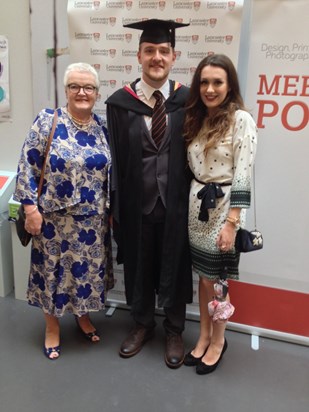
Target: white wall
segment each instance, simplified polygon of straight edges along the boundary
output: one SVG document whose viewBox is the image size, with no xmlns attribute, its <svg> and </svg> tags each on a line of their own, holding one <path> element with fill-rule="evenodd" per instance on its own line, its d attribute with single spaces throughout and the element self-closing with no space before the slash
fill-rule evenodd
<svg viewBox="0 0 309 412">
<path fill-rule="evenodd" d="M 0 34 L 4 35 L 8 38 L 9 46 L 10 96 L 12 122 L 0 122 L 0 169 L 5 170 L 16 171 L 16 167 L 22 145 L 33 118 L 32 72 L 31 61 L 30 30 L 30 23 L 29 0 L 0 0 Z"/>
<path fill-rule="evenodd" d="M 30 0 L 31 4 L 31 15 L 32 59 L 33 71 L 32 69 L 33 83 L 33 105 L 35 114 L 46 107 L 51 108 L 55 108 L 55 92 L 53 67 L 54 65 L 54 59 L 48 59 L 46 53 L 47 49 L 54 49 L 53 6 L 53 0 Z M 56 13 L 57 49 L 62 50 L 68 48 L 68 31 L 67 8 L 67 0 L 56 0 Z M 65 53 L 57 56 L 57 78 L 58 106 L 64 105 L 66 101 L 63 84 L 63 78 L 64 72 L 70 61 L 70 55 Z"/>
</svg>

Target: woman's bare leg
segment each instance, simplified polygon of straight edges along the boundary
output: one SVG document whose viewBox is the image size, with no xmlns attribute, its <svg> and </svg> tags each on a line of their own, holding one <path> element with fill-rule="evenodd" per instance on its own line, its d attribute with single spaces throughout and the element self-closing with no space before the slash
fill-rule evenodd
<svg viewBox="0 0 309 412">
<path fill-rule="evenodd" d="M 211 318 L 212 328 L 212 332 L 211 341 L 207 351 L 205 355 L 202 359 L 202 362 L 208 365 L 212 365 L 217 362 L 222 352 L 225 340 L 225 333 L 227 321 L 213 321 Z M 225 300 L 230 301 L 228 293 Z M 212 291 L 213 295 L 214 295 L 214 290 Z"/>
<path fill-rule="evenodd" d="M 213 283 L 202 277 L 200 277 L 199 282 L 199 300 L 200 322 L 200 334 L 199 338 L 195 347 L 191 352 L 194 357 L 199 358 L 204 354 L 211 341 L 212 329 L 212 321 L 208 313 L 208 302 L 212 299 L 213 295 Z"/>
<path fill-rule="evenodd" d="M 46 326 L 45 335 L 45 347 L 46 349 L 50 348 L 54 348 L 60 345 L 60 330 L 59 319 L 56 317 L 52 315 L 46 314 L 44 314 Z M 49 356 L 51 359 L 58 358 L 60 354 L 56 351 L 52 351 Z"/>
<path fill-rule="evenodd" d="M 87 314 L 77 318 L 78 323 L 83 332 L 86 334 L 92 333 L 96 331 L 96 329 L 91 322 L 89 315 L 90 314 Z M 90 339 L 94 342 L 100 341 L 100 337 L 97 335 L 95 335 Z"/>
</svg>

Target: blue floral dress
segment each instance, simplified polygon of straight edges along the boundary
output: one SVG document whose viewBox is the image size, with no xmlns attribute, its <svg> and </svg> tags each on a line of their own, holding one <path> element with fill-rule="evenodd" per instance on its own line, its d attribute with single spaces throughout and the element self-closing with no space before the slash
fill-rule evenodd
<svg viewBox="0 0 309 412">
<path fill-rule="evenodd" d="M 111 159 L 106 130 L 100 118 L 93 114 L 93 121 L 86 130 L 82 130 L 73 123 L 65 107 L 57 109 L 58 117 L 57 125 L 48 155 L 42 191 L 39 201 L 39 208 L 43 216 L 42 234 L 32 237 L 31 265 L 27 295 L 29 304 L 39 307 L 46 313 L 60 318 L 66 312 L 81 316 L 91 311 L 97 311 L 104 308 L 107 290 L 113 287 L 113 282 L 110 229 L 108 224 L 109 206 L 109 192 Z M 17 183 L 14 198 L 23 204 L 37 204 L 37 190 L 47 142 L 52 126 L 54 111 L 47 109 L 41 111 L 36 118 L 25 141 L 18 167 Z"/>
</svg>

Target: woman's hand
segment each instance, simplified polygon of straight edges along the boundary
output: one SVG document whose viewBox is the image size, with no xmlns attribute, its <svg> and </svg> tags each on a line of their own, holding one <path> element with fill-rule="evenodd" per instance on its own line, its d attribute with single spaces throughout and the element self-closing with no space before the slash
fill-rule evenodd
<svg viewBox="0 0 309 412">
<path fill-rule="evenodd" d="M 218 248 L 223 252 L 227 252 L 233 249 L 235 241 L 236 233 L 235 226 L 229 222 L 226 222 L 220 232 L 216 243 Z"/>
<path fill-rule="evenodd" d="M 36 206 L 31 205 L 24 206 L 26 217 L 25 224 L 25 228 L 27 232 L 34 236 L 40 234 L 43 221 L 43 219 L 42 215 L 39 211 Z"/>
</svg>

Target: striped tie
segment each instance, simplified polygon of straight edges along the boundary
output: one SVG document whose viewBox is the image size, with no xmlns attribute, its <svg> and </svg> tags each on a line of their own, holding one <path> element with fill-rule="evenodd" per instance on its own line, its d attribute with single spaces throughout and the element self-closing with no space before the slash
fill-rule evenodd
<svg viewBox="0 0 309 412">
<path fill-rule="evenodd" d="M 161 92 L 157 90 L 153 93 L 154 98 L 155 96 L 156 102 L 153 110 L 152 123 L 152 136 L 153 140 L 157 147 L 159 147 L 165 133 L 166 127 L 166 113 L 163 96 Z"/>
</svg>

